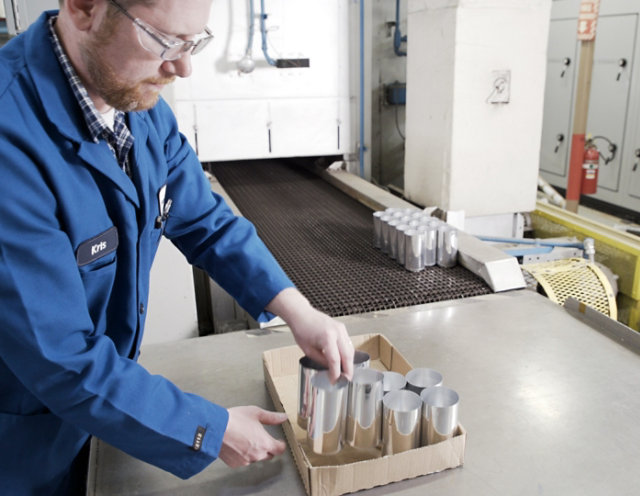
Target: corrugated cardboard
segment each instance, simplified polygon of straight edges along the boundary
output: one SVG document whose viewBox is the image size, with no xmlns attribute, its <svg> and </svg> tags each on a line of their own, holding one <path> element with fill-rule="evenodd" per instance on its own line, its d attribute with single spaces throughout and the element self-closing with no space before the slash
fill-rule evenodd
<svg viewBox="0 0 640 496">
<path fill-rule="evenodd" d="M 427 446 L 394 455 L 381 457 L 380 452 L 361 452 L 347 446 L 336 456 L 319 456 L 310 451 L 306 444 L 306 432 L 297 425 L 298 362 L 303 353 L 296 345 L 263 352 L 265 382 L 276 409 L 287 413 L 290 419 L 282 425 L 308 496 L 320 496 L 339 495 L 445 470 L 463 465 L 467 431 L 459 424 L 456 435 L 451 439 L 431 446 Z M 371 355 L 371 367 L 380 370 L 391 370 L 406 374 L 412 367 L 384 336 L 376 333 L 352 337 L 355 348 L 365 351 Z"/>
</svg>

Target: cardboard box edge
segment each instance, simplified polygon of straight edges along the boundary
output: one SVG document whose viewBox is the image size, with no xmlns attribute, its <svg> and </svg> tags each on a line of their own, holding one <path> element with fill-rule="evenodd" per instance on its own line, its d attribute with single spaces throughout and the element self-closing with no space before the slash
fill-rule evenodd
<svg viewBox="0 0 640 496">
<path fill-rule="evenodd" d="M 311 475 L 310 471 L 311 467 L 307 465 L 302 457 L 304 454 L 302 450 L 298 451 L 292 447 L 298 445 L 293 428 L 291 424 L 291 418 L 282 424 L 282 427 L 290 450 L 306 491 L 308 495 L 312 495 L 310 485 Z M 268 357 L 273 355 L 270 352 L 275 350 L 268 350 L 263 353 L 263 368 L 266 386 L 275 408 L 278 411 L 286 413 L 283 405 L 272 378 Z"/>
<path fill-rule="evenodd" d="M 376 462 L 381 466 L 388 467 L 384 472 L 389 476 L 390 457 L 386 457 L 356 462 L 349 464 L 314 467 L 310 465 L 295 435 L 290 419 L 283 425 L 283 429 L 308 496 L 316 496 L 332 494 L 345 494 L 381 486 L 391 483 L 427 475 L 462 466 L 464 462 L 464 458 L 467 432 L 460 423 L 458 427 L 459 434 L 450 440 L 444 442 L 456 453 L 457 459 L 452 462 L 438 465 L 435 469 L 425 472 L 423 468 L 413 469 L 401 472 L 381 483 L 375 482 L 369 485 L 360 485 L 343 489 L 338 489 L 339 492 L 327 492 L 329 486 L 336 489 L 335 481 L 339 478 L 338 468 L 347 466 L 351 468 L 361 464 Z M 355 348 L 374 339 L 376 340 L 378 349 L 388 346 L 391 351 L 388 364 L 379 356 L 385 367 L 390 368 L 399 365 L 403 368 L 411 369 L 411 365 L 397 348 L 382 333 L 368 333 L 350 336 Z M 285 411 L 283 405 L 272 378 L 269 358 L 273 359 L 275 352 L 290 348 L 298 347 L 294 345 L 274 349 L 263 352 L 263 360 L 265 380 L 267 388 L 276 408 L 280 411 Z M 413 458 L 418 450 L 429 450 L 433 451 L 445 448 L 434 445 L 419 448 L 403 453 L 393 455 L 392 459 L 397 462 L 403 458 Z M 369 466 L 366 470 L 372 470 Z"/>
</svg>

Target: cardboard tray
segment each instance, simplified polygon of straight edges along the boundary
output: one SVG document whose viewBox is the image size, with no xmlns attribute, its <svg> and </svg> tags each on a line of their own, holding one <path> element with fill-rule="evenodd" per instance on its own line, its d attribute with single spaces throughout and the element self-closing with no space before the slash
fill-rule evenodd
<svg viewBox="0 0 640 496">
<path fill-rule="evenodd" d="M 287 413 L 290 419 L 282 425 L 308 496 L 339 495 L 433 473 L 460 466 L 464 463 L 466 432 L 459 424 L 456 434 L 452 439 L 433 445 L 422 447 L 398 454 L 383 457 L 379 452 L 363 452 L 347 446 L 337 455 L 323 456 L 311 452 L 307 445 L 305 431 L 297 425 L 298 366 L 302 351 L 296 345 L 263 352 L 263 361 L 265 381 L 276 410 Z M 396 348 L 382 334 L 369 334 L 351 337 L 354 347 L 370 354 L 372 368 L 380 370 L 391 370 L 406 374 L 412 367 Z"/>
</svg>

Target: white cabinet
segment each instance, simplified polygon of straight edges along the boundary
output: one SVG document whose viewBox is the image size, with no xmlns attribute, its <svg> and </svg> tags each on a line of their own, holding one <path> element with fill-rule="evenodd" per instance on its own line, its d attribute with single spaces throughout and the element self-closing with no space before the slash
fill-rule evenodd
<svg viewBox="0 0 640 496">
<path fill-rule="evenodd" d="M 619 193 L 621 189 L 621 157 L 625 150 L 625 136 L 630 98 L 631 75 L 635 64 L 634 55 L 634 45 L 637 28 L 637 15 L 613 15 L 599 17 L 592 75 L 587 131 L 595 137 L 598 148 L 606 158 L 612 157 L 613 152 L 609 150 L 607 141 L 596 137 L 606 137 L 615 147 L 616 153 L 607 164 L 601 159 L 598 182 L 598 189 L 603 200 L 614 200 L 612 193 Z"/>
<path fill-rule="evenodd" d="M 176 81 L 170 99 L 176 112 L 181 130 L 197 150 L 202 162 L 300 156 L 341 155 L 356 151 L 353 125 L 357 102 L 350 95 L 350 50 L 354 49 L 349 31 L 350 4 L 341 0 L 300 0 L 293 2 L 271 0 L 266 2 L 267 16 L 268 53 L 272 59 L 309 59 L 309 67 L 279 69 L 269 65 L 264 57 L 261 46 L 259 2 L 254 2 L 256 8 L 252 56 L 256 68 L 250 73 L 240 73 L 236 64 L 244 56 L 247 45 L 249 19 L 248 2 L 213 2 L 209 25 L 216 38 L 206 50 L 192 58 L 193 72 L 190 78 Z"/>
<path fill-rule="evenodd" d="M 577 30 L 577 19 L 551 20 L 550 27 L 548 49 L 548 58 L 546 78 L 541 151 L 541 163 L 540 167 L 542 171 L 554 176 L 555 181 L 560 181 L 566 180 L 572 132 L 571 125 L 572 109 L 578 53 L 575 34 Z"/>
</svg>

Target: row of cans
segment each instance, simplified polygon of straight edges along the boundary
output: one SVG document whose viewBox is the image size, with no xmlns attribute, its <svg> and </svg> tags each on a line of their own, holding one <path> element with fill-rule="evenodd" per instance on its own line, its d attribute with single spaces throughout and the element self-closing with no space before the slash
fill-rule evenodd
<svg viewBox="0 0 640 496">
<path fill-rule="evenodd" d="M 383 456 L 397 453 L 446 440 L 455 435 L 458 422 L 458 395 L 454 390 L 444 387 L 442 374 L 434 370 L 425 368 L 414 369 L 405 375 L 390 371 L 383 372 L 369 368 L 368 355 L 365 360 L 354 360 L 355 369 L 352 382 L 342 377 L 333 385 L 329 380 L 328 372 L 314 364 L 306 357 L 300 361 L 300 401 L 298 413 L 298 424 L 306 426 L 308 443 L 312 451 L 318 454 L 331 455 L 338 453 L 345 443 L 357 449 L 380 450 Z"/>
<path fill-rule="evenodd" d="M 374 247 L 379 249 L 408 270 L 414 272 L 418 272 L 429 266 L 453 267 L 457 264 L 458 244 L 458 232 L 454 227 L 416 208 L 396 208 L 392 207 L 382 211 L 373 212 L 374 235 L 373 240 Z"/>
</svg>

